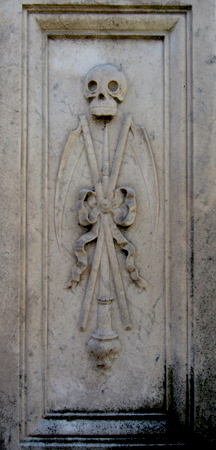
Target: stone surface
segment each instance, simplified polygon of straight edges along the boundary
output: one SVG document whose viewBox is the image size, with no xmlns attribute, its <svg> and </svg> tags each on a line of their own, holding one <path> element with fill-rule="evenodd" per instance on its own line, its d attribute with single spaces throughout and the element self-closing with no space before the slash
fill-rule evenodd
<svg viewBox="0 0 216 450">
<path fill-rule="evenodd" d="M 216 422 L 215 301 L 215 168 L 215 1 L 150 1 L 32 1 L 8 0 L 1 3 L 1 281 L 0 448 L 8 450 L 50 448 L 131 448 L 150 443 L 167 445 L 201 440 L 209 445 L 215 441 Z M 83 247 L 87 232 L 92 232 L 90 243 Z"/>
</svg>

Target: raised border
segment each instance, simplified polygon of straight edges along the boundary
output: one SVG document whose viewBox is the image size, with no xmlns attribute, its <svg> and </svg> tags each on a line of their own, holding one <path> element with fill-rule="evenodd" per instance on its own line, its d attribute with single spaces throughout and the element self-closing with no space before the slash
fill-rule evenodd
<svg viewBox="0 0 216 450">
<path fill-rule="evenodd" d="M 22 276 L 21 299 L 21 322 L 20 337 L 22 350 L 21 355 L 21 401 L 20 405 L 21 423 L 25 424 L 25 417 L 22 417 L 26 407 L 25 384 L 25 340 L 21 340 L 25 336 L 26 278 L 26 232 L 27 228 L 26 209 L 27 187 L 26 178 L 28 135 L 28 123 L 27 119 L 28 103 L 28 64 L 27 60 L 29 32 L 28 25 L 28 16 L 34 14 L 39 15 L 50 14 L 54 17 L 62 13 L 72 13 L 76 15 L 83 12 L 91 14 L 137 14 L 141 15 L 156 14 L 158 19 L 158 14 L 175 14 L 186 17 L 187 70 L 187 119 L 191 110 L 191 95 L 190 91 L 191 75 L 190 59 L 191 51 L 191 19 L 190 14 L 191 6 L 171 6 L 165 8 L 161 5 L 157 6 L 125 5 L 126 6 L 102 5 L 30 5 L 23 4 L 23 33 L 25 44 L 23 54 L 23 121 L 22 144 L 23 151 L 22 156 L 22 234 L 21 238 L 22 250 L 22 260 L 21 272 Z M 192 190 L 192 167 L 191 163 L 192 155 L 191 121 L 187 120 L 187 189 L 188 193 L 187 204 L 188 221 L 187 228 L 187 243 L 188 255 L 186 255 L 187 263 L 187 269 L 190 275 L 188 279 L 188 297 L 187 306 L 188 310 L 187 359 L 188 368 L 187 373 L 188 378 L 187 393 L 188 404 L 187 409 L 187 418 L 188 424 L 192 417 L 190 410 L 192 401 L 190 380 L 191 352 L 191 325 L 189 321 L 189 309 L 191 309 L 191 270 L 190 263 L 191 259 L 190 244 L 192 237 L 190 229 L 192 210 L 191 194 Z M 45 99 L 47 95 L 46 87 L 47 69 L 46 58 L 47 54 L 46 40 L 52 35 L 58 36 L 77 37 L 83 35 L 99 36 L 103 38 L 107 37 L 107 32 L 94 32 L 90 31 L 73 32 L 69 30 L 56 30 L 56 22 L 53 30 L 50 26 L 44 26 L 45 21 L 40 21 L 37 16 L 37 22 L 41 27 L 43 46 L 43 93 Z M 173 25 L 164 30 L 141 32 L 109 32 L 113 37 L 122 36 L 141 38 L 145 36 L 166 38 L 165 53 L 165 59 L 169 60 L 169 34 L 177 21 L 173 21 Z M 63 432 L 59 432 L 59 444 L 53 434 L 48 438 L 47 434 L 39 431 L 40 427 L 38 422 L 37 437 L 25 438 L 21 446 L 24 448 L 38 445 L 40 440 L 40 446 L 44 444 L 44 438 L 49 439 L 51 445 L 55 444 L 56 448 L 63 448 L 61 438 Z M 153 420 L 152 414 L 132 414 L 128 416 L 124 414 L 120 416 L 114 415 L 115 420 L 130 420 L 141 421 L 143 427 L 142 436 L 146 439 L 147 422 Z M 94 415 L 89 415 L 85 418 L 80 414 L 68 417 L 62 416 L 60 420 L 83 420 L 83 427 L 85 420 L 94 422 L 98 418 Z M 162 423 L 164 427 L 159 439 L 167 438 L 168 425 L 167 417 L 162 414 L 158 414 L 156 420 Z M 115 443 L 109 438 L 100 438 L 100 448 L 115 447 L 117 442 L 121 445 L 119 438 L 113 436 Z M 170 91 L 166 84 L 165 91 L 165 96 L 167 104 L 167 116 L 165 120 L 165 125 L 170 121 L 169 104 Z M 76 448 L 77 439 L 69 434 L 67 448 Z M 46 209 L 47 196 L 46 189 L 47 167 L 45 163 L 43 177 L 45 185 L 44 208 Z M 42 138 L 43 155 L 47 155 L 46 149 L 48 145 L 46 130 Z M 170 256 L 169 237 L 169 229 L 166 237 L 168 261 Z M 167 365 L 167 392 L 169 389 L 170 378 L 169 373 L 170 361 Z M 139 444 L 131 437 L 134 433 L 130 434 L 132 441 L 130 447 L 143 445 L 144 441 Z M 91 448 L 97 444 L 83 441 L 84 448 Z M 170 137 L 168 132 L 165 146 L 169 155 L 169 145 Z M 170 219 L 169 202 L 166 207 L 166 212 L 168 223 Z M 158 439 L 153 431 L 147 435 L 154 441 Z M 47 420 L 55 422 L 58 418 L 48 414 Z M 43 116 L 47 119 L 46 108 L 46 101 L 43 105 Z M 43 252 L 44 270 L 46 266 L 46 248 Z M 47 234 L 47 224 L 43 222 L 43 235 Z M 172 401 L 171 396 L 167 401 L 167 412 Z M 169 196 L 169 179 L 166 189 L 167 199 Z M 22 425 L 21 440 L 26 435 Z M 164 78 L 168 81 L 169 75 L 165 69 Z M 46 286 L 43 282 L 43 292 L 46 298 Z M 169 262 L 167 266 L 167 280 L 169 280 Z M 169 174 L 169 156 L 166 160 Z M 169 319 L 167 325 L 167 335 L 169 332 Z M 105 415 L 106 420 L 114 419 Z M 47 130 L 46 122 L 42 129 Z M 167 288 L 169 292 L 170 287 L 168 282 Z M 46 331 L 43 339 L 46 339 Z M 79 448 L 81 443 L 79 439 Z M 46 314 L 44 320 L 46 321 Z"/>
</svg>

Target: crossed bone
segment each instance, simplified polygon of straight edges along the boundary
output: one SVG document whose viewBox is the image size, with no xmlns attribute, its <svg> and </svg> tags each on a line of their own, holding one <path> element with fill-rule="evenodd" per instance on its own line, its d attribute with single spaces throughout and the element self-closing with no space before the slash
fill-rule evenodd
<svg viewBox="0 0 216 450">
<path fill-rule="evenodd" d="M 77 257 L 77 263 L 72 272 L 72 277 L 65 288 L 73 288 L 80 280 L 80 276 L 87 266 L 87 256 L 84 248 L 85 244 L 97 238 L 97 242 L 89 278 L 79 320 L 79 328 L 84 331 L 86 327 L 102 255 L 104 243 L 107 247 L 110 265 L 112 270 L 115 287 L 120 309 L 122 322 L 125 329 L 129 329 L 131 325 L 124 289 L 114 244 L 113 240 L 114 238 L 122 249 L 127 251 L 126 266 L 132 280 L 138 284 L 142 289 L 146 289 L 147 285 L 145 280 L 139 276 L 138 271 L 134 263 L 135 249 L 133 245 L 124 237 L 116 225 L 128 226 L 134 222 L 136 211 L 136 206 L 135 195 L 133 189 L 128 187 L 116 189 L 116 185 L 126 144 L 128 134 L 131 124 L 132 118 L 132 114 L 125 114 L 124 121 L 120 133 L 106 192 L 103 186 L 99 172 L 95 153 L 87 120 L 85 115 L 80 115 L 80 123 L 82 128 L 86 150 L 96 192 L 83 189 L 79 192 L 78 205 L 79 218 L 81 225 L 86 226 L 92 224 L 92 228 L 90 232 L 84 234 L 75 244 L 75 253 Z M 85 206 L 85 203 L 89 195 L 96 198 L 96 207 L 89 213 Z M 118 205 L 122 200 L 123 197 L 129 211 L 124 218 L 120 218 Z M 120 197 L 120 202 L 118 202 L 118 197 Z"/>
</svg>

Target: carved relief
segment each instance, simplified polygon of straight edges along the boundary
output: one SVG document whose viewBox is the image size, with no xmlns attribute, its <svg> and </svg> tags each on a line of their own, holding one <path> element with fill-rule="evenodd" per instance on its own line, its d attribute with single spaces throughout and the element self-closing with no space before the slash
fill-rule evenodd
<svg viewBox="0 0 216 450">
<path fill-rule="evenodd" d="M 131 114 L 126 113 L 122 123 L 112 165 L 110 161 L 108 135 L 109 124 L 118 111 L 118 104 L 123 102 L 126 93 L 127 85 L 126 78 L 122 71 L 111 65 L 105 64 L 91 69 L 86 76 L 84 88 L 84 94 L 89 103 L 90 112 L 97 122 L 97 126 L 103 129 L 102 162 L 102 167 L 99 169 L 89 124 L 86 115 L 79 115 L 79 127 L 71 132 L 62 159 L 59 170 L 56 192 L 55 209 L 56 233 L 59 246 L 61 248 L 61 227 L 67 193 L 77 163 L 83 149 L 85 148 L 94 186 L 92 190 L 86 189 L 84 185 L 78 194 L 77 205 L 77 212 L 80 226 L 89 227 L 87 232 L 81 235 L 75 243 L 74 248 L 77 262 L 72 271 L 72 276 L 65 287 L 74 290 L 89 264 L 85 245 L 96 241 L 93 259 L 79 318 L 79 329 L 85 331 L 94 294 L 97 279 L 99 274 L 98 313 L 98 324 L 87 345 L 88 352 L 94 356 L 97 367 L 107 368 L 118 355 L 121 348 L 117 333 L 112 329 L 111 308 L 113 298 L 111 294 L 111 272 L 113 278 L 123 326 L 128 331 L 131 327 L 131 323 L 120 266 L 117 258 L 115 245 L 119 246 L 126 254 L 125 264 L 132 280 L 141 289 L 147 289 L 147 283 L 140 275 L 135 263 L 135 247 L 125 236 L 118 226 L 126 228 L 134 223 L 137 211 L 136 194 L 131 186 L 117 186 L 119 174 L 123 159 L 126 143 L 130 141 L 132 149 L 136 153 L 137 144 L 146 154 L 146 167 L 142 168 L 143 179 L 147 185 L 150 178 L 157 194 L 157 182 L 154 161 L 147 135 L 143 127 L 136 126 L 133 122 Z M 156 209 L 157 196 L 150 208 Z"/>
</svg>

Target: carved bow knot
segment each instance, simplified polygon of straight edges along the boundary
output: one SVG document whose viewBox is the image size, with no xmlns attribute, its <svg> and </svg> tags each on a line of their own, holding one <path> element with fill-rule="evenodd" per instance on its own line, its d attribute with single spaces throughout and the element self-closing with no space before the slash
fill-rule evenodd
<svg viewBox="0 0 216 450">
<path fill-rule="evenodd" d="M 111 203 L 109 199 L 105 198 L 104 198 L 100 200 L 99 207 L 101 212 L 105 214 L 110 212 L 111 208 Z"/>
<path fill-rule="evenodd" d="M 112 199 L 108 198 L 101 198 L 97 203 L 96 193 L 93 191 L 85 189 L 80 190 L 78 197 L 77 207 L 80 225 L 87 226 L 92 225 L 96 223 L 100 214 L 106 214 L 110 212 L 112 213 L 113 219 L 116 224 L 126 227 L 130 225 L 134 222 L 136 214 L 136 203 L 135 194 L 133 189 L 129 187 L 121 187 L 116 189 L 114 193 L 114 197 Z"/>
<path fill-rule="evenodd" d="M 86 189 L 79 190 L 77 207 L 80 225 L 85 226 L 93 225 L 90 231 L 82 235 L 75 243 L 75 252 L 77 259 L 76 265 L 72 271 L 72 277 L 66 287 L 74 287 L 80 280 L 81 275 L 88 265 L 87 254 L 85 250 L 85 245 L 95 240 L 98 236 L 100 228 L 103 226 L 103 221 L 98 219 L 101 215 L 105 215 L 109 217 L 104 230 L 104 234 L 111 232 L 112 238 L 117 242 L 121 249 L 127 251 L 126 263 L 126 267 L 133 281 L 135 281 L 141 288 L 146 289 L 146 281 L 139 276 L 138 271 L 134 263 L 135 250 L 134 246 L 130 243 L 117 227 L 116 224 L 125 227 L 130 225 L 134 222 L 136 214 L 136 202 L 134 190 L 129 187 L 120 187 L 115 190 L 113 199 L 101 198 L 97 203 L 96 192 Z"/>
</svg>

